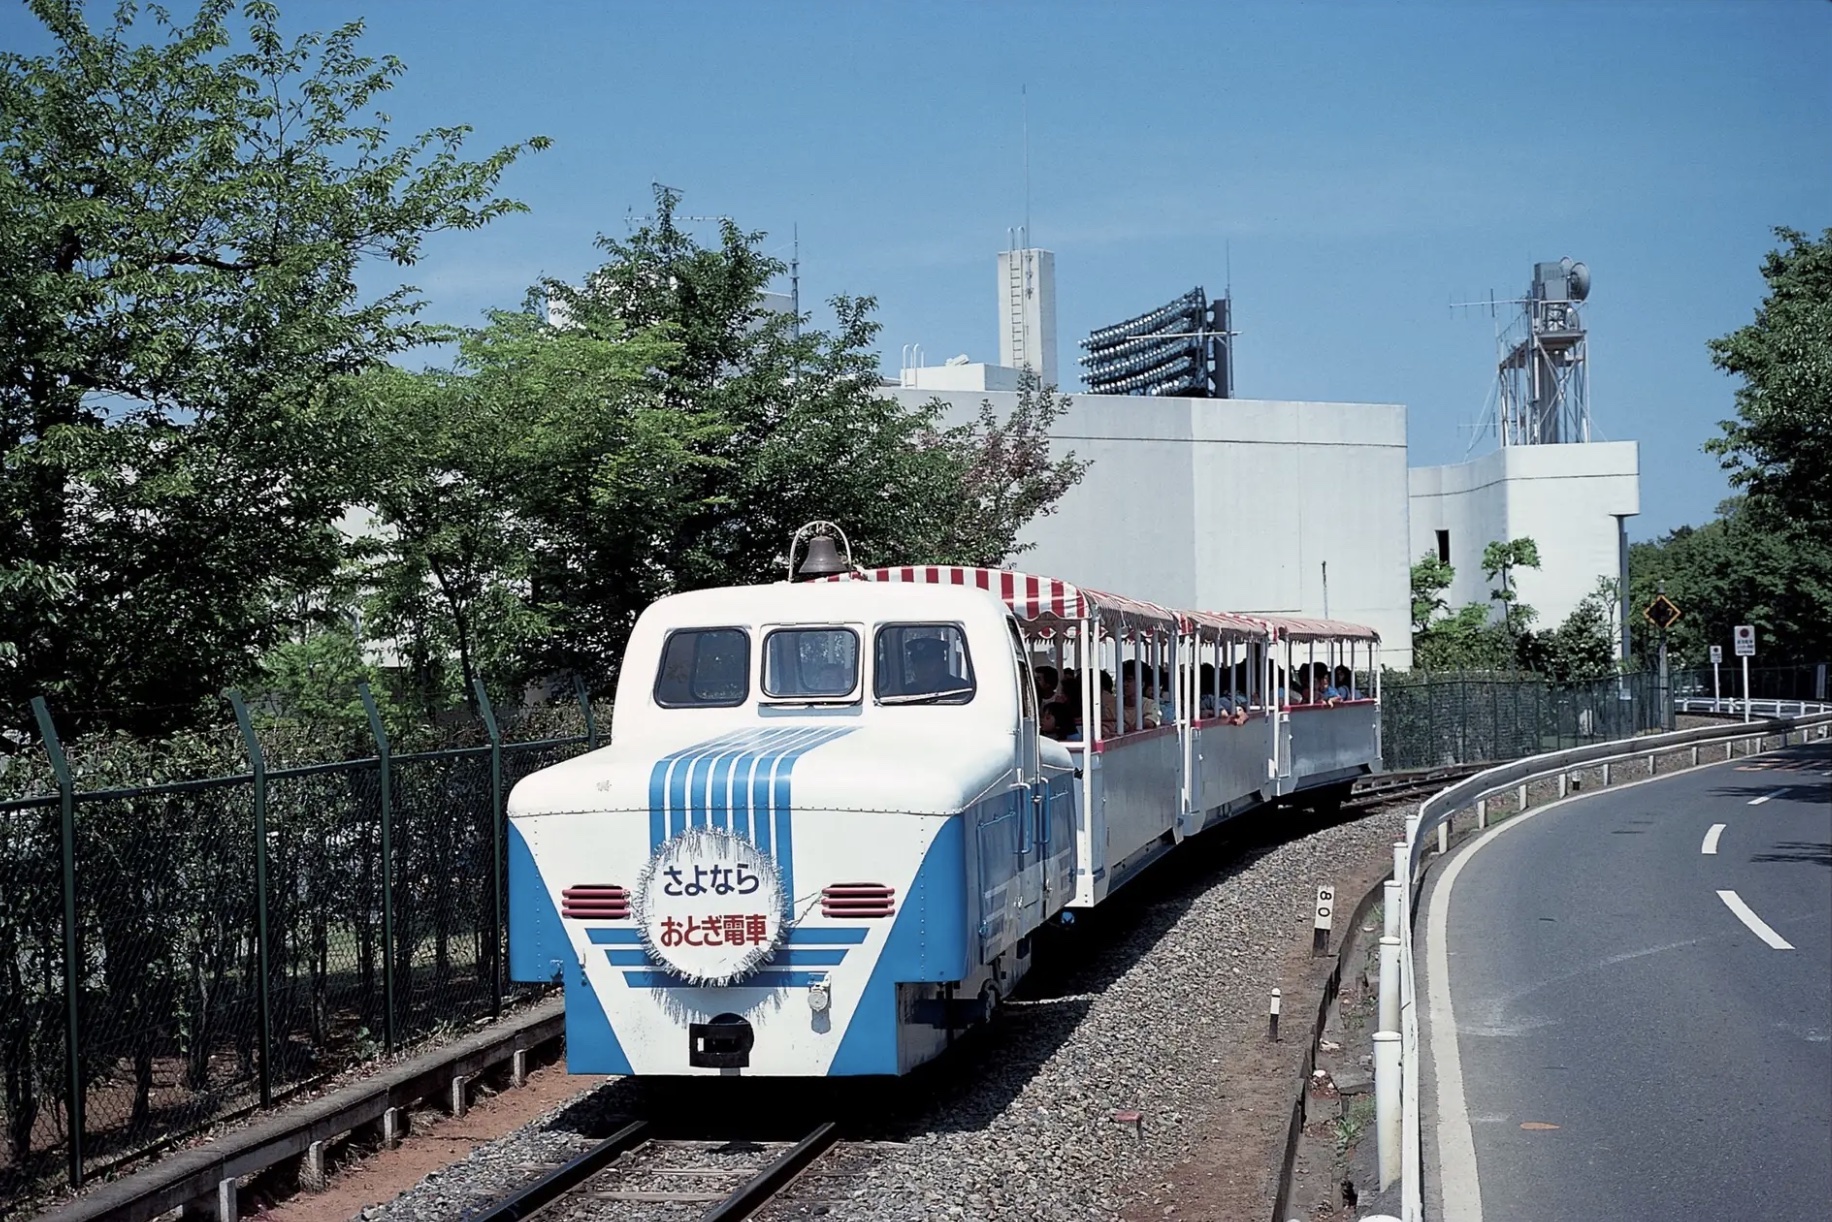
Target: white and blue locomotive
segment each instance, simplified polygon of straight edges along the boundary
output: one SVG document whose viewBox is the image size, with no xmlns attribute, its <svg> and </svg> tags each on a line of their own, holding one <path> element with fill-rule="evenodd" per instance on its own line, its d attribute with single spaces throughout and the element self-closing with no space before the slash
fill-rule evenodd
<svg viewBox="0 0 1832 1222">
<path fill-rule="evenodd" d="M 1373 633 L 1348 625 L 1185 613 L 1001 569 L 910 568 L 848 574 L 849 579 L 709 590 L 667 597 L 646 610 L 632 632 L 619 679 L 610 745 L 528 776 L 509 799 L 510 970 L 515 980 L 564 982 L 568 1069 L 579 1074 L 900 1075 L 943 1052 L 955 1033 L 988 1015 L 1028 969 L 1032 933 L 1067 908 L 1090 907 L 1186 836 L 1250 807 L 1305 789 L 1338 790 L 1378 765 L 1378 700 L 1362 697 L 1293 708 L 1281 695 L 1298 650 L 1376 677 Z M 1080 668 L 1085 741 L 1060 742 L 1039 735 L 1034 665 Z M 1103 699 L 1095 674 L 1127 665 L 1174 677 L 1159 726 Z"/>
</svg>

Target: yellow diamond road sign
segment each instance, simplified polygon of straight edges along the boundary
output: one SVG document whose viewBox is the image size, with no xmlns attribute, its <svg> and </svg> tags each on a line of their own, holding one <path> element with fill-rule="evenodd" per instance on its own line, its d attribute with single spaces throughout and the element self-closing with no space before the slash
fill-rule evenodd
<svg viewBox="0 0 1832 1222">
<path fill-rule="evenodd" d="M 1644 617 L 1653 625 L 1664 630 L 1669 628 L 1681 618 L 1680 609 L 1664 594 L 1658 594 L 1644 610 Z"/>
</svg>

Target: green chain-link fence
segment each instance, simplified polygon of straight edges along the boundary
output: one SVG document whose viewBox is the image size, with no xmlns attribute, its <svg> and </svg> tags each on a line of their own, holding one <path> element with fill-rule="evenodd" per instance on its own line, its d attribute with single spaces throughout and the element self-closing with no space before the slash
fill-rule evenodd
<svg viewBox="0 0 1832 1222">
<path fill-rule="evenodd" d="M 1626 738 L 1662 726 L 1656 675 L 1638 673 L 1575 684 L 1556 684 L 1534 677 L 1389 675 L 1382 680 L 1382 757 L 1387 770 L 1400 770 L 1483 762 L 1500 762 L 1599 741 Z"/>
<path fill-rule="evenodd" d="M 221 774 L 203 780 L 162 776 L 156 743 L 123 757 L 60 743 L 49 708 L 34 702 L 44 752 L 12 758 L 0 818 L 0 1215 L 23 1193 L 64 1176 L 73 1186 L 118 1161 L 279 1097 L 364 1059 L 501 1011 L 521 990 L 506 980 L 504 799 L 517 779 L 597 744 L 590 701 L 551 710 L 520 711 L 500 728 L 481 690 L 482 724 L 445 733 L 461 745 L 394 754 L 377 717 L 366 757 L 310 764 L 231 696 L 240 731 L 185 758 L 213 760 Z M 24 766 L 49 756 L 50 774 Z"/>
</svg>

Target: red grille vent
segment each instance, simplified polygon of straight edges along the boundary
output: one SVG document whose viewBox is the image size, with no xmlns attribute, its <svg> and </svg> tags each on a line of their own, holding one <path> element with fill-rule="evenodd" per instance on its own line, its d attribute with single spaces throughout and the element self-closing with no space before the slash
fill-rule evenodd
<svg viewBox="0 0 1832 1222">
<path fill-rule="evenodd" d="M 892 888 L 878 884 L 850 883 L 832 885 L 824 888 L 822 894 L 822 916 L 842 918 L 879 918 L 891 916 L 895 910 L 895 894 Z"/>
<path fill-rule="evenodd" d="M 586 920 L 605 920 L 626 919 L 630 916 L 629 895 L 623 887 L 612 885 L 580 885 L 563 890 L 561 913 L 564 918 Z"/>
</svg>

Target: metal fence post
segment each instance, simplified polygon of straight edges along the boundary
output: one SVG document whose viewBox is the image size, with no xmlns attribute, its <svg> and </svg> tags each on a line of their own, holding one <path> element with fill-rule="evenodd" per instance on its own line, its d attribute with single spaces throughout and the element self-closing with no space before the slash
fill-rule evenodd
<svg viewBox="0 0 1832 1222">
<path fill-rule="evenodd" d="M 392 1055 L 396 1044 L 396 1021 L 395 987 L 396 964 L 393 897 L 394 885 L 391 796 L 391 765 L 388 735 L 366 679 L 357 683 L 358 693 L 367 715 L 378 749 L 383 919 L 384 1031 L 384 1052 Z"/>
<path fill-rule="evenodd" d="M 502 768 L 502 741 L 499 727 L 481 677 L 473 677 L 473 689 L 490 743 L 492 866 L 491 989 L 492 1015 L 500 1015 L 503 998 L 502 948 L 504 931 L 503 893 L 504 847 L 506 834 Z"/>
<path fill-rule="evenodd" d="M 271 951 L 270 947 L 266 778 L 264 755 L 243 698 L 239 691 L 231 689 L 224 693 L 231 705 L 248 754 L 251 772 L 255 845 L 258 991 L 260 1042 L 257 1064 L 261 1107 L 272 1106 L 271 1051 L 272 1045 Z"/>
<path fill-rule="evenodd" d="M 1427 756 L 1422 762 L 1422 766 L 1433 767 L 1438 766 L 1438 754 L 1436 745 L 1435 726 L 1436 685 L 1428 679 L 1424 689 L 1427 709 Z"/>
<path fill-rule="evenodd" d="M 69 1137 L 68 1180 L 72 1189 L 81 1187 L 83 1171 L 82 1143 L 85 1130 L 85 1087 L 81 1053 L 79 937 L 75 872 L 75 795 L 73 777 L 45 699 L 34 696 L 30 702 L 58 785 L 60 800 L 61 851 L 64 933 L 64 984 L 67 1006 L 67 1053 Z"/>
<path fill-rule="evenodd" d="M 599 744 L 596 724 L 589 691 L 583 677 L 575 674 L 573 680 L 575 695 L 582 709 L 587 742 L 587 750 L 596 750 Z"/>
</svg>

